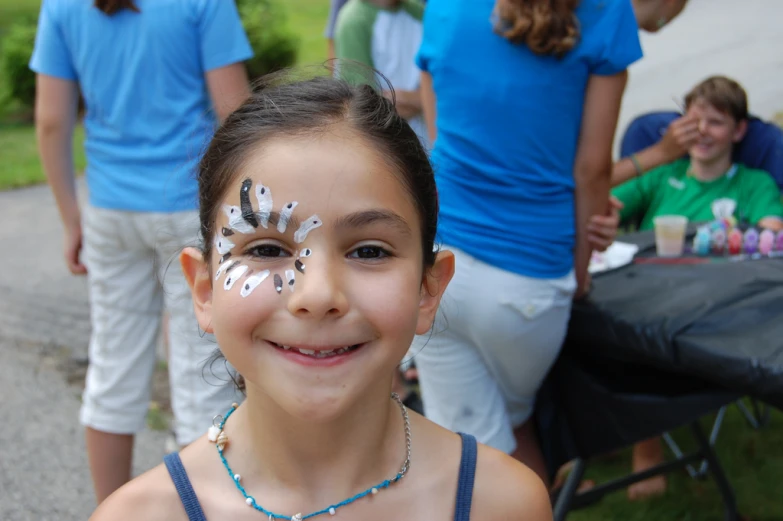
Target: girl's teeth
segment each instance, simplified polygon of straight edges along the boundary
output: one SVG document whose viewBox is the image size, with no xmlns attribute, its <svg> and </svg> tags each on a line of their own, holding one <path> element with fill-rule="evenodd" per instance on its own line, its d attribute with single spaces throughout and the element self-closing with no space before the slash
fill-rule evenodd
<svg viewBox="0 0 783 521">
<path fill-rule="evenodd" d="M 314 350 L 302 349 L 296 349 L 301 353 L 307 355 L 311 355 L 315 354 L 316 351 Z"/>
</svg>

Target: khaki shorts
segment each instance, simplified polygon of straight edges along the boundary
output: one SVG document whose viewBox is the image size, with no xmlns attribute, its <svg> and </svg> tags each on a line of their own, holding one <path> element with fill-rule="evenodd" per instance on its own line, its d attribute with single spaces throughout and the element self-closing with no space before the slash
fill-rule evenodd
<svg viewBox="0 0 783 521">
<path fill-rule="evenodd" d="M 558 355 L 566 333 L 576 281 L 573 272 L 559 279 L 537 279 L 523 276 L 488 265 L 457 249 L 443 246 L 456 255 L 456 273 L 445 294 L 431 334 L 416 337 L 409 354 L 413 355 L 417 367 L 425 414 L 428 418 L 448 429 L 473 435 L 481 442 L 508 453 L 517 448 L 513 430 L 527 421 L 533 412 L 537 391 Z"/>
<path fill-rule="evenodd" d="M 83 215 L 83 259 L 87 267 L 92 333 L 89 349 L 89 365 L 80 416 L 82 424 L 100 431 L 118 434 L 133 434 L 143 430 L 150 400 L 152 379 L 157 360 L 157 347 L 163 309 L 169 313 L 169 376 L 177 442 L 186 445 L 206 432 L 216 414 L 225 414 L 231 403 L 240 399 L 223 361 L 207 366 L 207 361 L 218 348 L 213 337 L 200 333 L 194 313 L 190 292 L 181 270 L 178 256 L 183 246 L 196 245 L 199 225 L 197 212 L 153 213 L 128 212 L 102 209 L 88 206 Z"/>
</svg>

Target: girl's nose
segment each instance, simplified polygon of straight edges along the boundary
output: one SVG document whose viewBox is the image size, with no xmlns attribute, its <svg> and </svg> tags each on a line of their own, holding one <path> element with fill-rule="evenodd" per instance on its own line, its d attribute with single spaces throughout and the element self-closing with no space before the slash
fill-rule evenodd
<svg viewBox="0 0 783 521">
<path fill-rule="evenodd" d="M 288 300 L 288 308 L 292 314 L 303 317 L 317 318 L 338 317 L 344 315 L 348 309 L 348 301 L 342 288 L 341 274 L 339 267 L 323 259 L 318 259 L 316 254 L 306 260 L 304 273 L 298 270 L 295 273 L 295 283 L 293 287 L 293 291 Z"/>
</svg>

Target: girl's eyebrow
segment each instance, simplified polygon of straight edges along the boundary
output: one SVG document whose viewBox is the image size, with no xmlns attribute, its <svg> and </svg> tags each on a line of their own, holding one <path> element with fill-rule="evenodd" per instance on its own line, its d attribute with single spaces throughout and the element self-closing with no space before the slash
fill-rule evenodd
<svg viewBox="0 0 783 521">
<path fill-rule="evenodd" d="M 411 228 L 403 217 L 389 210 L 381 209 L 372 209 L 353 213 L 342 216 L 337 219 L 335 223 L 335 229 L 358 228 L 380 223 L 394 228 L 404 235 L 412 235 Z"/>
<path fill-rule="evenodd" d="M 287 228 L 295 230 L 299 228 L 301 224 L 301 220 L 292 214 L 288 220 Z M 269 215 L 269 225 L 273 228 L 277 225 L 280 219 L 280 212 L 276 211 L 271 211 Z"/>
</svg>

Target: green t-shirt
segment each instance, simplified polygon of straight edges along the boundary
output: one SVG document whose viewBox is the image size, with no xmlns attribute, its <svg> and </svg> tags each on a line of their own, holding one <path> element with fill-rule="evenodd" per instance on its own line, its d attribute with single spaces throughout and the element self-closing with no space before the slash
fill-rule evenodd
<svg viewBox="0 0 783 521">
<path fill-rule="evenodd" d="M 653 218 L 660 215 L 683 215 L 693 222 L 707 222 L 715 219 L 712 208 L 713 202 L 723 199 L 730 199 L 737 205 L 733 216 L 740 221 L 746 220 L 750 225 L 755 225 L 765 217 L 783 217 L 783 204 L 780 191 L 772 177 L 765 171 L 753 169 L 737 164 L 721 177 L 707 182 L 701 181 L 688 174 L 690 163 L 686 158 L 657 168 L 615 188 L 611 193 L 625 205 L 620 214 L 623 223 L 638 221 L 641 217 L 640 230 L 653 229 Z"/>
</svg>

